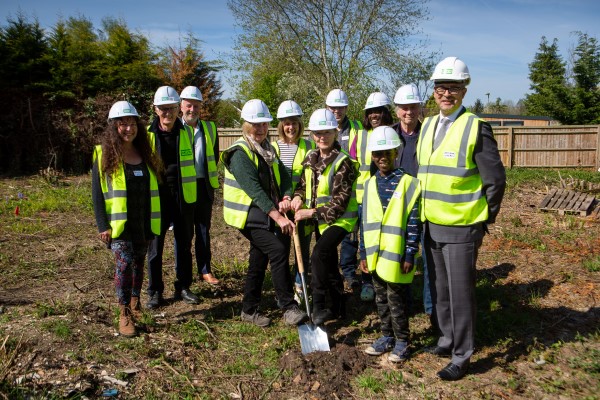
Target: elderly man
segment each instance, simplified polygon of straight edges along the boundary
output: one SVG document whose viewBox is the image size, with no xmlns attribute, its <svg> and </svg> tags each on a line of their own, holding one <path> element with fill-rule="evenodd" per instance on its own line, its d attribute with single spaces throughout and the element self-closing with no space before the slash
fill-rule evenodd
<svg viewBox="0 0 600 400">
<path fill-rule="evenodd" d="M 195 246 L 195 253 L 199 276 L 206 282 L 213 285 L 219 284 L 219 280 L 212 274 L 211 263 L 210 232 L 214 192 L 219 186 L 216 158 L 219 154 L 217 130 L 214 122 L 200 120 L 199 116 L 200 106 L 203 99 L 200 90 L 194 86 L 188 86 L 180 93 L 182 117 L 183 123 L 194 131 L 194 163 L 196 171 L 197 185 L 197 201 L 194 214 Z"/>
<path fill-rule="evenodd" d="M 426 257 L 429 264 L 430 284 L 435 289 L 432 294 L 434 309 L 441 335 L 436 346 L 426 351 L 439 356 L 451 357 L 451 362 L 436 374 L 442 379 L 451 381 L 461 379 L 467 372 L 474 349 L 475 321 L 475 278 L 477 255 L 488 225 L 494 223 L 500 208 L 506 184 L 505 172 L 490 125 L 465 109 L 462 104 L 470 79 L 468 68 L 463 61 L 455 57 L 447 57 L 437 65 L 431 78 L 434 82 L 434 98 L 440 109 L 439 115 L 425 119 L 421 131 L 421 138 L 417 146 L 417 157 L 419 165 L 418 177 L 422 184 L 421 218 L 424 224 Z"/>
<path fill-rule="evenodd" d="M 193 132 L 178 119 L 180 98 L 175 89 L 169 86 L 162 86 L 156 92 L 154 98 L 154 111 L 157 116 L 148 128 L 149 139 L 164 163 L 165 172 L 159 188 L 161 207 L 161 233 L 150 242 L 148 253 L 148 294 L 150 298 L 146 306 L 150 309 L 156 309 L 163 304 L 164 283 L 162 276 L 162 260 L 165 236 L 168 228 L 172 223 L 175 240 L 175 270 L 176 274 L 174 300 L 183 300 L 190 304 L 198 304 L 200 299 L 189 289 L 193 281 L 191 250 L 191 243 L 193 235 L 193 226 L 192 221 L 197 195 L 193 148 Z"/>
</svg>

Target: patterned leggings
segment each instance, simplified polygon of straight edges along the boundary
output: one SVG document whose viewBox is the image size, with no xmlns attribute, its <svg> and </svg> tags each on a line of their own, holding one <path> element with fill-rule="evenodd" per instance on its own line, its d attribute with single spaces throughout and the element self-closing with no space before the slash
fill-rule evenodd
<svg viewBox="0 0 600 400">
<path fill-rule="evenodd" d="M 119 304 L 124 305 L 129 305 L 132 296 L 140 297 L 144 274 L 144 262 L 148 246 L 148 242 L 136 243 L 129 241 L 117 240 L 113 240 L 111 244 L 111 249 L 115 257 L 116 264 L 115 277 L 115 284 L 116 292 Z"/>
</svg>

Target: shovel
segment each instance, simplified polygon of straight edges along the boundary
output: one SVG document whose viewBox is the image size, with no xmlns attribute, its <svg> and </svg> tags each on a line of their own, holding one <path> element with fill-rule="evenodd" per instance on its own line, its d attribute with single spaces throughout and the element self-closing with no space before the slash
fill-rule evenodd
<svg viewBox="0 0 600 400">
<path fill-rule="evenodd" d="M 329 343 L 327 334 L 321 327 L 315 326 L 312 322 L 312 316 L 311 316 L 306 283 L 305 279 L 304 268 L 300 243 L 299 236 L 297 229 L 295 227 L 293 234 L 295 254 L 301 279 L 304 299 L 306 310 L 309 320 L 306 324 L 299 325 L 298 329 L 301 346 L 302 354 L 307 354 L 316 351 L 330 351 Z"/>
</svg>

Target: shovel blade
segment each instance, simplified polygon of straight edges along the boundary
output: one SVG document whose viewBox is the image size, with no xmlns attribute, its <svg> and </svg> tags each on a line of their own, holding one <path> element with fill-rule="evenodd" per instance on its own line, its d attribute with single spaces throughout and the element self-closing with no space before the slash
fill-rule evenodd
<svg viewBox="0 0 600 400">
<path fill-rule="evenodd" d="M 329 343 L 328 339 L 327 334 L 321 327 L 316 326 L 312 326 L 308 324 L 304 324 L 299 326 L 298 328 L 301 345 L 302 354 L 307 354 L 316 351 L 330 351 Z"/>
</svg>

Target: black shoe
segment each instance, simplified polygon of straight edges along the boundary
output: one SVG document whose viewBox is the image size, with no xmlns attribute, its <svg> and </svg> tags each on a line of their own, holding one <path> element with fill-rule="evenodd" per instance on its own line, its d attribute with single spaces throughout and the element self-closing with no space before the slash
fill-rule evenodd
<svg viewBox="0 0 600 400">
<path fill-rule="evenodd" d="M 174 297 L 175 300 L 182 300 L 189 304 L 199 304 L 200 302 L 199 298 L 192 292 L 188 289 L 183 289 L 180 291 L 176 291 Z"/>
<path fill-rule="evenodd" d="M 158 292 L 153 293 L 150 298 L 146 304 L 146 308 L 149 309 L 154 309 L 158 308 L 162 305 L 164 301 L 162 295 L 162 293 Z"/>
<path fill-rule="evenodd" d="M 465 376 L 468 370 L 469 366 L 468 360 L 462 367 L 452 363 L 450 363 L 436 374 L 443 380 L 450 381 L 455 381 L 459 380 Z"/>
<path fill-rule="evenodd" d="M 434 346 L 432 347 L 426 347 L 423 352 L 431 354 L 441 357 L 451 357 L 452 353 L 452 349 L 442 347 L 438 346 Z"/>
<path fill-rule="evenodd" d="M 312 315 L 312 320 L 313 324 L 317 325 L 321 325 L 326 322 L 335 318 L 335 317 L 332 312 L 329 309 L 326 309 L 322 310 L 314 311 Z"/>
</svg>

